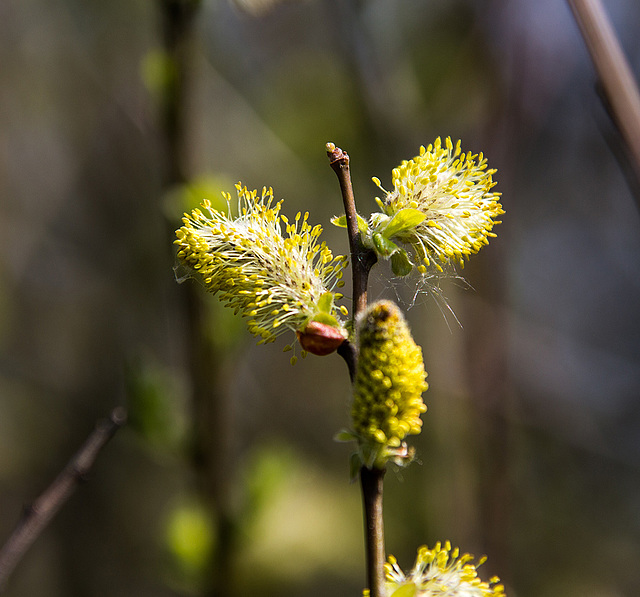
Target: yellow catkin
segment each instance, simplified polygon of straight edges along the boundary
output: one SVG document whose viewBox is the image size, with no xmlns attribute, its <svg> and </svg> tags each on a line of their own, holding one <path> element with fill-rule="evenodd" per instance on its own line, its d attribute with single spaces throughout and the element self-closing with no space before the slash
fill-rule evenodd
<svg viewBox="0 0 640 597">
<path fill-rule="evenodd" d="M 413 595 L 417 597 L 505 597 L 505 591 L 497 576 L 492 576 L 488 582 L 480 579 L 477 570 L 486 560 L 484 556 L 474 564 L 472 555 L 466 554 L 460 555 L 460 549 L 451 547 L 451 542 L 447 541 L 443 544 L 439 542 L 430 550 L 426 545 L 419 548 L 415 564 L 412 570 L 405 574 L 399 566 L 396 558 L 390 555 L 385 565 L 386 587 L 386 594 L 390 597 L 397 595 Z M 414 589 L 409 592 L 408 587 Z"/>
<path fill-rule="evenodd" d="M 352 409 L 352 420 L 353 430 L 361 443 L 368 445 L 368 450 L 375 453 L 375 466 L 383 466 L 396 449 L 402 448 L 405 436 L 420 433 L 422 422 L 420 416 L 427 410 L 421 395 L 428 387 L 421 349 L 413 340 L 407 323 L 400 309 L 392 301 L 380 301 L 370 306 L 359 319 L 357 337 L 359 353 L 354 385 L 354 395 Z"/>
<path fill-rule="evenodd" d="M 190 274 L 200 278 L 208 291 L 219 296 L 221 301 L 248 319 L 247 328 L 264 343 L 271 342 L 286 330 L 301 331 L 321 310 L 324 321 L 343 331 L 343 325 L 339 317 L 345 310 L 326 300 L 327 293 L 335 297 L 332 289 L 343 284 L 341 278 L 348 259 L 342 255 L 335 256 L 320 238 L 322 226 L 311 227 L 307 221 L 308 213 L 297 215 L 293 224 L 280 213 L 282 201 L 274 202 L 272 188 L 263 188 L 261 195 L 239 184 L 236 187 L 238 197 L 236 210 L 231 208 L 231 195 L 224 194 L 228 204 L 227 213 L 212 208 L 210 202 L 205 200 L 201 207 L 184 216 L 182 227 L 176 231 L 177 257 Z"/>
<path fill-rule="evenodd" d="M 462 153 L 459 141 L 454 145 L 450 138 L 446 138 L 444 148 L 439 137 L 433 144 L 421 148 L 418 156 L 406 161 L 392 171 L 393 191 L 385 191 L 377 177 L 372 180 L 386 195 L 380 203 L 387 219 L 379 219 L 380 214 L 374 214 L 370 222 L 383 222 L 372 230 L 384 234 L 384 227 L 389 219 L 405 208 L 417 209 L 425 215 L 424 221 L 411 228 L 402 230 L 391 239 L 410 246 L 414 253 L 416 266 L 424 274 L 427 270 L 420 265 L 425 259 L 432 262 L 434 257 L 443 264 L 456 264 L 475 253 L 495 235 L 492 231 L 493 227 L 501 222 L 497 218 L 504 212 L 500 203 L 500 194 L 492 190 L 496 183 L 493 179 L 496 169 L 487 169 L 487 161 L 483 154 Z M 441 272 L 442 267 L 434 266 Z"/>
</svg>

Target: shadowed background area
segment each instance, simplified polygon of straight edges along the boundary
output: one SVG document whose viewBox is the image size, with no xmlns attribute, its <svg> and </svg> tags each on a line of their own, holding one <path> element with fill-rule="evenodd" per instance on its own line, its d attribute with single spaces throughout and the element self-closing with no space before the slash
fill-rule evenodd
<svg viewBox="0 0 640 597">
<path fill-rule="evenodd" d="M 281 350 L 290 339 L 259 347 L 238 320 L 192 280 L 176 285 L 172 241 L 182 213 L 206 197 L 215 202 L 239 180 L 251 188 L 272 186 L 288 217 L 308 210 L 335 254 L 348 251 L 346 235 L 328 220 L 343 211 L 338 185 L 325 157 L 328 140 L 349 152 L 358 210 L 365 216 L 375 209 L 373 175 L 389 189 L 392 168 L 439 136 L 462 140 L 462 149 L 486 154 L 507 211 L 493 241 L 462 270 L 465 280 L 443 280 L 440 287 L 459 323 L 439 298 L 415 293 L 415 280 L 392 282 L 386 263 L 372 271 L 370 299 L 393 298 L 406 310 L 416 340 L 423 348 L 430 386 L 422 436 L 414 440 L 420 463 L 386 477 L 385 517 L 388 549 L 408 569 L 419 545 L 449 539 L 464 551 L 489 556 L 481 575 L 498 574 L 517 597 L 617 597 L 640 594 L 640 190 L 627 164 L 620 140 L 601 102 L 592 65 L 567 4 L 562 0 L 429 0 L 291 0 L 253 13 L 225 0 L 135 0 L 104 2 L 73 0 L 4 0 L 0 5 L 0 544 L 9 536 L 24 506 L 48 485 L 101 418 L 119 404 L 128 407 L 130 422 L 101 453 L 92 473 L 21 562 L 5 594 L 11 597 L 216 595 L 221 597 L 359 595 L 365 582 L 359 489 L 348 481 L 349 446 L 331 440 L 348 423 L 349 379 L 339 356 L 301 358 L 293 368 Z M 640 73 L 640 5 L 634 0 L 608 0 L 605 5 L 634 73 Z M 195 387 L 208 388 L 206 401 L 193 399 Z"/>
</svg>

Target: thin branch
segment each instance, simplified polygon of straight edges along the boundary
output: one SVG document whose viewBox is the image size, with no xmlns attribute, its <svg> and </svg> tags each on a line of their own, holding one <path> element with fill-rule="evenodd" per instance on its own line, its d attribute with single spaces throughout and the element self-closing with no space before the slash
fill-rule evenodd
<svg viewBox="0 0 640 597">
<path fill-rule="evenodd" d="M 30 547 L 62 506 L 71 496 L 80 482 L 84 480 L 92 467 L 98 454 L 118 430 L 126 421 L 126 411 L 122 408 L 115 408 L 109 418 L 98 422 L 95 429 L 83 445 L 53 482 L 25 511 L 14 531 L 0 551 L 0 592 L 3 592 L 9 578 L 16 566 Z"/>
<path fill-rule="evenodd" d="M 331 166 L 338 178 L 345 210 L 352 268 L 353 316 L 354 322 L 367 305 L 367 295 L 368 277 L 371 267 L 376 263 L 377 258 L 374 252 L 364 247 L 360 239 L 355 201 L 350 174 L 349 157 L 347 153 L 332 143 L 327 143 L 326 147 Z M 357 358 L 357 350 L 351 342 L 345 341 L 338 351 L 347 364 L 352 382 L 354 379 Z"/>
<path fill-rule="evenodd" d="M 360 241 L 355 201 L 350 174 L 349 157 L 347 153 L 332 143 L 327 143 L 327 152 L 331 166 L 338 178 L 344 204 L 352 263 L 353 287 L 353 317 L 356 318 L 367 306 L 367 288 L 369 271 L 376 262 L 377 258 L 374 251 L 365 248 Z"/>
<path fill-rule="evenodd" d="M 636 174 L 640 178 L 640 93 L 632 72 L 622 50 L 619 42 L 600 0 L 567 0 L 582 33 L 607 99 L 614 120 L 625 142 L 632 160 Z"/>
</svg>

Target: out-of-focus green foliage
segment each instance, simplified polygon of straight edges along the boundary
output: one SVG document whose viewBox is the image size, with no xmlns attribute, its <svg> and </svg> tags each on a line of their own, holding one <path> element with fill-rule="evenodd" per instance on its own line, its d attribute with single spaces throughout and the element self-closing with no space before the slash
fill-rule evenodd
<svg viewBox="0 0 640 597">
<path fill-rule="evenodd" d="M 159 49 L 148 50 L 141 63 L 141 74 L 142 80 L 149 92 L 159 100 L 161 100 L 163 96 L 174 85 L 178 75 L 176 65 L 167 53 Z"/>
<path fill-rule="evenodd" d="M 165 540 L 167 548 L 173 557 L 174 563 L 179 575 L 190 584 L 198 584 L 206 570 L 212 554 L 215 548 L 215 533 L 213 524 L 208 510 L 197 501 L 193 500 L 175 506 L 168 515 L 166 522 Z"/>
<path fill-rule="evenodd" d="M 361 566 L 360 498 L 357 488 L 348 484 L 346 474 L 341 478 L 328 475 L 292 446 L 278 442 L 257 445 L 243 475 L 247 496 L 246 524 L 243 528 L 243 544 L 238 564 L 238 581 L 243 594 L 254 594 L 263 586 L 268 593 L 278 594 L 278 587 L 302 586 L 322 570 L 327 570 L 345 580 Z"/>
<path fill-rule="evenodd" d="M 227 204 L 221 193 L 233 193 L 236 181 L 232 181 L 227 175 L 204 174 L 188 182 L 170 189 L 166 194 L 163 205 L 165 215 L 171 222 L 177 225 L 185 213 L 189 213 L 200 206 L 203 200 L 209 200 L 213 209 L 227 213 Z"/>
<path fill-rule="evenodd" d="M 130 364 L 127 370 L 128 425 L 134 429 L 157 451 L 177 453 L 183 448 L 188 428 L 188 411 L 184 389 L 175 377 L 165 368 L 147 358 L 141 357 Z"/>
</svg>

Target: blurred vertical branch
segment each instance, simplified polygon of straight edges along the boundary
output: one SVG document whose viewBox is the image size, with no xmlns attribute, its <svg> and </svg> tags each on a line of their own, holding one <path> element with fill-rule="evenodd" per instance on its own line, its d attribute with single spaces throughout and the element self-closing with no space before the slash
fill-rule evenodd
<svg viewBox="0 0 640 597">
<path fill-rule="evenodd" d="M 205 306 L 198 292 L 199 287 L 188 284 L 182 287 L 187 327 L 187 355 L 191 386 L 192 429 L 190 459 L 196 478 L 198 492 L 214 523 L 216 533 L 215 546 L 208 568 L 210 575 L 203 585 L 203 594 L 220 597 L 229 594 L 228 575 L 232 536 L 232 524 L 227 501 L 229 477 L 226 473 L 226 405 L 220 383 L 222 355 L 218 354 L 208 330 L 209 324 Z M 189 155 L 188 112 L 194 62 L 195 25 L 201 4 L 200 0 L 158 0 L 162 25 L 164 52 L 169 71 L 162 99 L 162 125 L 165 142 L 165 190 L 188 182 L 190 176 L 188 160 Z M 173 224 L 168 232 L 173 241 Z"/>
<path fill-rule="evenodd" d="M 632 165 L 636 183 L 640 182 L 640 93 L 631 70 L 615 33 L 600 0 L 567 0 L 580 29 L 586 45 L 591 57 L 605 96 L 605 106 L 618 129 L 626 147 L 628 158 Z"/>
<path fill-rule="evenodd" d="M 164 93 L 162 99 L 162 122 L 166 145 L 166 187 L 184 183 L 188 179 L 187 154 L 188 141 L 186 131 L 187 110 L 185 101 L 190 91 L 190 77 L 193 60 L 194 25 L 200 5 L 200 0 L 158 0 L 161 14 L 163 42 L 168 68 L 170 72 L 166 78 Z"/>
</svg>

